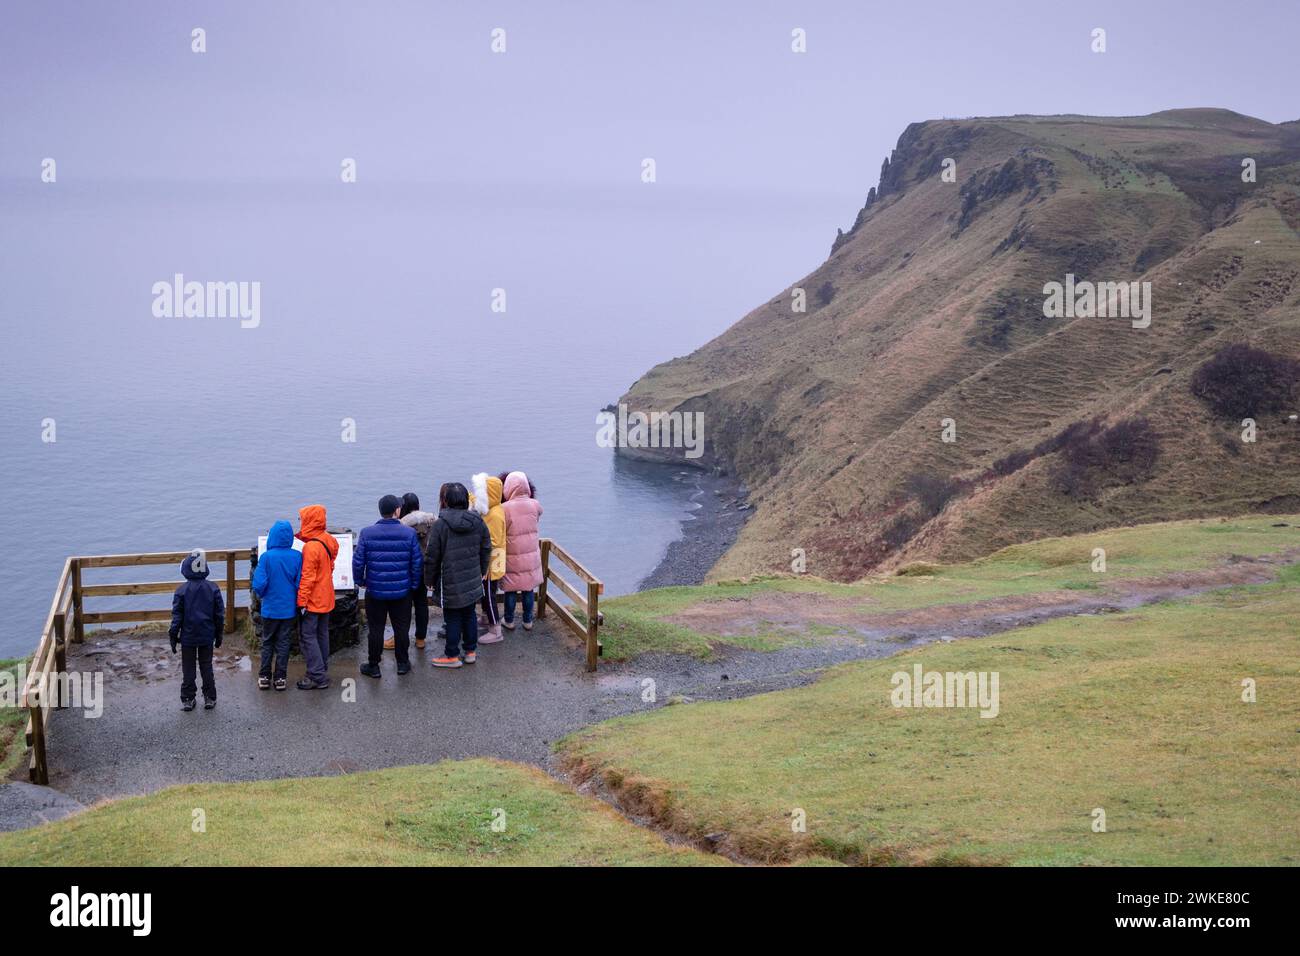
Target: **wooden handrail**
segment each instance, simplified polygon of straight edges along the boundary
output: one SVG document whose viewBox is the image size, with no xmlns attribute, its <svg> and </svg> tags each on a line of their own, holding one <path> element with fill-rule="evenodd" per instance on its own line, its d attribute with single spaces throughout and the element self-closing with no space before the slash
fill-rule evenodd
<svg viewBox="0 0 1300 956">
<path fill-rule="evenodd" d="M 603 594 L 603 584 L 593 574 L 555 542 L 550 541 L 550 553 L 557 557 L 579 576 L 585 583 L 590 584 L 595 583 L 599 589 L 598 593 Z"/>
<path fill-rule="evenodd" d="M 540 541 L 542 564 L 542 582 L 538 589 L 538 618 L 543 617 L 548 609 L 554 611 L 561 621 L 586 642 L 586 670 L 595 671 L 603 647 L 598 637 L 598 629 L 604 620 L 598 609 L 599 597 L 603 592 L 603 583 L 575 559 L 549 538 Z M 585 595 L 561 576 L 551 565 L 551 557 L 557 557 L 583 580 L 586 591 Z M 583 613 L 586 620 L 585 625 L 551 595 L 549 584 L 555 584 Z"/>
<path fill-rule="evenodd" d="M 119 596 L 153 594 L 169 594 L 174 592 L 179 582 L 169 581 L 94 585 L 83 585 L 82 590 L 83 597 Z M 234 583 L 237 590 L 247 590 L 250 586 L 250 578 L 238 578 Z"/>
<path fill-rule="evenodd" d="M 82 568 L 122 567 L 179 563 L 191 554 L 192 550 L 183 551 L 89 556 L 76 558 Z M 205 550 L 205 554 L 209 565 L 226 561 L 232 557 L 236 561 L 246 561 L 251 559 L 253 549 L 247 548 Z"/>
</svg>

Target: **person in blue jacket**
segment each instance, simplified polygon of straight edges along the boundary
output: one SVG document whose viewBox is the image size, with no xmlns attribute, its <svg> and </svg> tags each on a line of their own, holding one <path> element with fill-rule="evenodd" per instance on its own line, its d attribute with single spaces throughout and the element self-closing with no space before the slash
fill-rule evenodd
<svg viewBox="0 0 1300 956">
<path fill-rule="evenodd" d="M 193 711 L 196 705 L 196 665 L 201 672 L 205 709 L 210 710 L 216 706 L 216 690 L 212 664 L 213 648 L 221 646 L 225 615 L 225 607 L 220 589 L 207 579 L 209 574 L 205 556 L 201 550 L 195 550 L 182 561 L 181 572 L 186 580 L 174 593 L 169 634 L 171 649 L 175 655 L 179 643 L 182 649 L 182 676 L 181 700 L 183 711 Z"/>
<path fill-rule="evenodd" d="M 416 531 L 397 519 L 402 500 L 389 493 L 380 499 L 378 504 L 381 520 L 361 530 L 353 554 L 353 576 L 357 587 L 364 587 L 368 638 L 368 662 L 361 665 L 360 672 L 367 677 L 379 678 L 386 621 L 391 621 L 394 633 L 394 647 L 398 676 L 409 673 L 409 633 L 412 609 L 411 592 L 422 585 L 423 556 Z"/>
<path fill-rule="evenodd" d="M 275 690 L 287 690 L 287 667 L 291 637 L 297 616 L 297 601 L 302 565 L 302 554 L 293 548 L 294 534 L 289 521 L 277 520 L 268 533 L 266 550 L 259 559 L 252 581 L 252 588 L 261 600 L 262 634 L 261 666 L 258 681 L 259 689 L 269 689 L 274 678 Z"/>
</svg>

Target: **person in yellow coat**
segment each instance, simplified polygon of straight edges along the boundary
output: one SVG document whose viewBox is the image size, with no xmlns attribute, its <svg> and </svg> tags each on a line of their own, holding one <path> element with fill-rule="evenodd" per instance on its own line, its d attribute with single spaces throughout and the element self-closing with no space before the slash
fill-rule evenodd
<svg viewBox="0 0 1300 956">
<path fill-rule="evenodd" d="M 488 574 L 484 582 L 484 596 L 482 604 L 488 629 L 479 639 L 480 644 L 498 643 L 503 640 L 501 625 L 496 607 L 498 583 L 506 571 L 506 543 L 507 539 L 504 512 L 502 508 L 503 484 L 499 478 L 480 472 L 472 477 L 472 506 L 482 517 L 490 533 L 492 548 Z"/>
</svg>

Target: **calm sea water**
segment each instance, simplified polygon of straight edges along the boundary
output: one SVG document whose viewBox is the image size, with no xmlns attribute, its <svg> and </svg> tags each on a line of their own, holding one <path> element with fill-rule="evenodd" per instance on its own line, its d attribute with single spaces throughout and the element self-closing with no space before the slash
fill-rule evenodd
<svg viewBox="0 0 1300 956">
<path fill-rule="evenodd" d="M 324 503 L 333 523 L 358 529 L 374 520 L 379 495 L 413 490 L 432 509 L 439 484 L 485 470 L 525 469 L 538 485 L 544 529 L 606 580 L 610 594 L 632 591 L 680 532 L 689 492 L 674 469 L 624 465 L 595 443 L 596 413 L 653 364 L 695 348 L 825 257 L 835 225 L 853 213 L 845 197 L 723 197 L 670 189 L 552 190 L 415 186 L 297 187 L 63 182 L 55 185 L 4 183 L 0 233 L 0 310 L 4 332 L 0 410 L 3 495 L 0 501 L 0 657 L 31 652 L 65 555 L 251 545 L 276 518 L 294 518 L 301 504 Z M 244 330 L 234 318 L 155 319 L 151 286 L 180 272 L 193 281 L 260 281 L 261 325 Z M 506 290 L 506 313 L 489 310 L 495 288 Z M 171 575 L 158 568 L 125 572 L 125 579 Z M 356 442 L 341 441 L 343 419 L 355 420 Z M 54 420 L 56 442 L 41 441 L 45 419 Z"/>
</svg>

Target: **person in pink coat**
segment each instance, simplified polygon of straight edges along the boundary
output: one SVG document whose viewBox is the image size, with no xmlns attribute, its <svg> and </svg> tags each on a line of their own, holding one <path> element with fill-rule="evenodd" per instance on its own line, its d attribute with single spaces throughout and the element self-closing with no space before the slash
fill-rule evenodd
<svg viewBox="0 0 1300 956">
<path fill-rule="evenodd" d="M 531 631 L 533 624 L 535 598 L 534 589 L 543 581 L 538 527 L 543 508 L 531 495 L 530 486 L 526 473 L 515 471 L 508 474 L 504 482 L 502 508 L 505 514 L 506 538 L 506 572 L 500 583 L 504 596 L 504 617 L 502 624 L 508 630 L 514 630 L 514 613 L 521 594 L 523 606 L 523 628 Z"/>
</svg>

